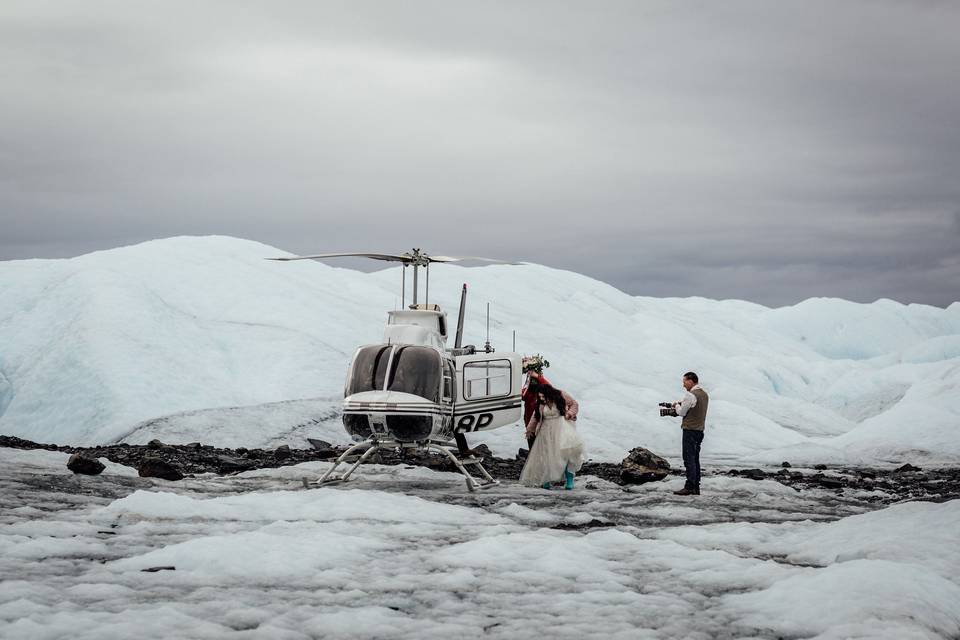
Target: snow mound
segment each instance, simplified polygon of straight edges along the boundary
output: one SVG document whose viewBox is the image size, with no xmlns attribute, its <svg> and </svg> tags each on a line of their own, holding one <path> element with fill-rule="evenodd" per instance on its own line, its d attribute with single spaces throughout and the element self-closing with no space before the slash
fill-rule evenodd
<svg viewBox="0 0 960 640">
<path fill-rule="evenodd" d="M 225 237 L 180 237 L 66 259 L 0 262 L 0 433 L 68 445 L 154 438 L 251 447 L 301 443 L 304 436 L 345 441 L 333 415 L 351 354 L 357 345 L 379 341 L 386 312 L 398 305 L 398 268 L 368 274 L 313 262 L 276 263 L 263 258 L 290 255 L 261 243 Z M 679 450 L 677 422 L 658 417 L 656 403 L 679 396 L 679 377 L 685 370 L 696 370 L 712 398 L 704 456 L 717 460 L 820 462 L 825 461 L 954 463 L 960 460 L 960 410 L 955 401 L 960 383 L 960 304 L 944 309 L 882 300 L 869 305 L 829 299 L 814 299 L 774 310 L 748 302 L 635 297 L 582 275 L 535 265 L 463 267 L 445 265 L 431 271 L 431 300 L 455 314 L 462 282 L 470 283 L 465 343 L 483 344 L 484 302 L 492 302 L 491 340 L 498 349 L 508 349 L 515 329 L 519 352 L 547 354 L 552 364 L 547 376 L 582 402 L 581 430 L 594 459 L 617 460 L 637 444 L 671 456 Z M 479 435 L 499 454 L 512 454 L 523 442 L 520 426 Z"/>
</svg>

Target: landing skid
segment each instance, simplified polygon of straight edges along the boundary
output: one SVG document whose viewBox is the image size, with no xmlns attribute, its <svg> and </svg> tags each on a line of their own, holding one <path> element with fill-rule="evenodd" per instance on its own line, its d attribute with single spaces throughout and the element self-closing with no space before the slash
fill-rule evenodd
<svg viewBox="0 0 960 640">
<path fill-rule="evenodd" d="M 332 467 L 318 479 L 302 478 L 304 488 L 333 485 L 348 481 L 356 469 L 376 452 L 382 449 L 393 449 L 398 447 L 430 450 L 446 455 L 464 477 L 468 491 L 484 490 L 499 484 L 499 481 L 493 478 L 482 465 L 482 458 L 473 457 L 460 458 L 449 448 L 435 442 L 419 443 L 401 443 L 391 439 L 378 439 L 372 438 L 351 446 L 337 458 Z M 334 474 L 338 467 L 345 463 L 352 463 L 348 470 L 340 475 Z M 473 466 L 482 478 L 478 480 L 467 469 Z"/>
</svg>

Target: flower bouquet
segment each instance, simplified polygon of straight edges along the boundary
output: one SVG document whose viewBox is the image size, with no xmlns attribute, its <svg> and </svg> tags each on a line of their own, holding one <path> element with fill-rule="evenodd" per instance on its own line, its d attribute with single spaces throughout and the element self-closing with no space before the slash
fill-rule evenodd
<svg viewBox="0 0 960 640">
<path fill-rule="evenodd" d="M 533 372 L 541 376 L 544 368 L 549 368 L 550 364 L 541 354 L 535 354 L 537 355 L 524 357 L 522 361 L 522 369 L 523 373 Z"/>
</svg>

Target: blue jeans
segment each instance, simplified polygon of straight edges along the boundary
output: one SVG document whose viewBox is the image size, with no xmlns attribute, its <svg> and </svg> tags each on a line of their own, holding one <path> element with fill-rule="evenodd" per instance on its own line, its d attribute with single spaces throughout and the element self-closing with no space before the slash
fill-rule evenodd
<svg viewBox="0 0 960 640">
<path fill-rule="evenodd" d="M 682 429 L 682 455 L 685 468 L 687 488 L 699 488 L 701 475 L 700 459 L 699 458 L 700 450 L 704 435 L 704 431 Z"/>
</svg>

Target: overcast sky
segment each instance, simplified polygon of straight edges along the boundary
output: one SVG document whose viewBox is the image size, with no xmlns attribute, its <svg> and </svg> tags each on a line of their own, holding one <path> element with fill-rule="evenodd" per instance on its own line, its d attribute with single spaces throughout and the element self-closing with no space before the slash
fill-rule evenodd
<svg viewBox="0 0 960 640">
<path fill-rule="evenodd" d="M 960 1 L 646 2 L 492 2 L 314 2 L 55 2 L 4 0 L 0 8 L 0 259 L 68 256 L 160 237 L 188 234 L 224 234 L 254 239 L 294 252 L 422 249 L 529 261 L 579 271 L 635 294 L 747 299 L 771 305 L 789 304 L 813 296 L 837 296 L 865 302 L 883 297 L 946 306 L 960 296 Z"/>
</svg>

